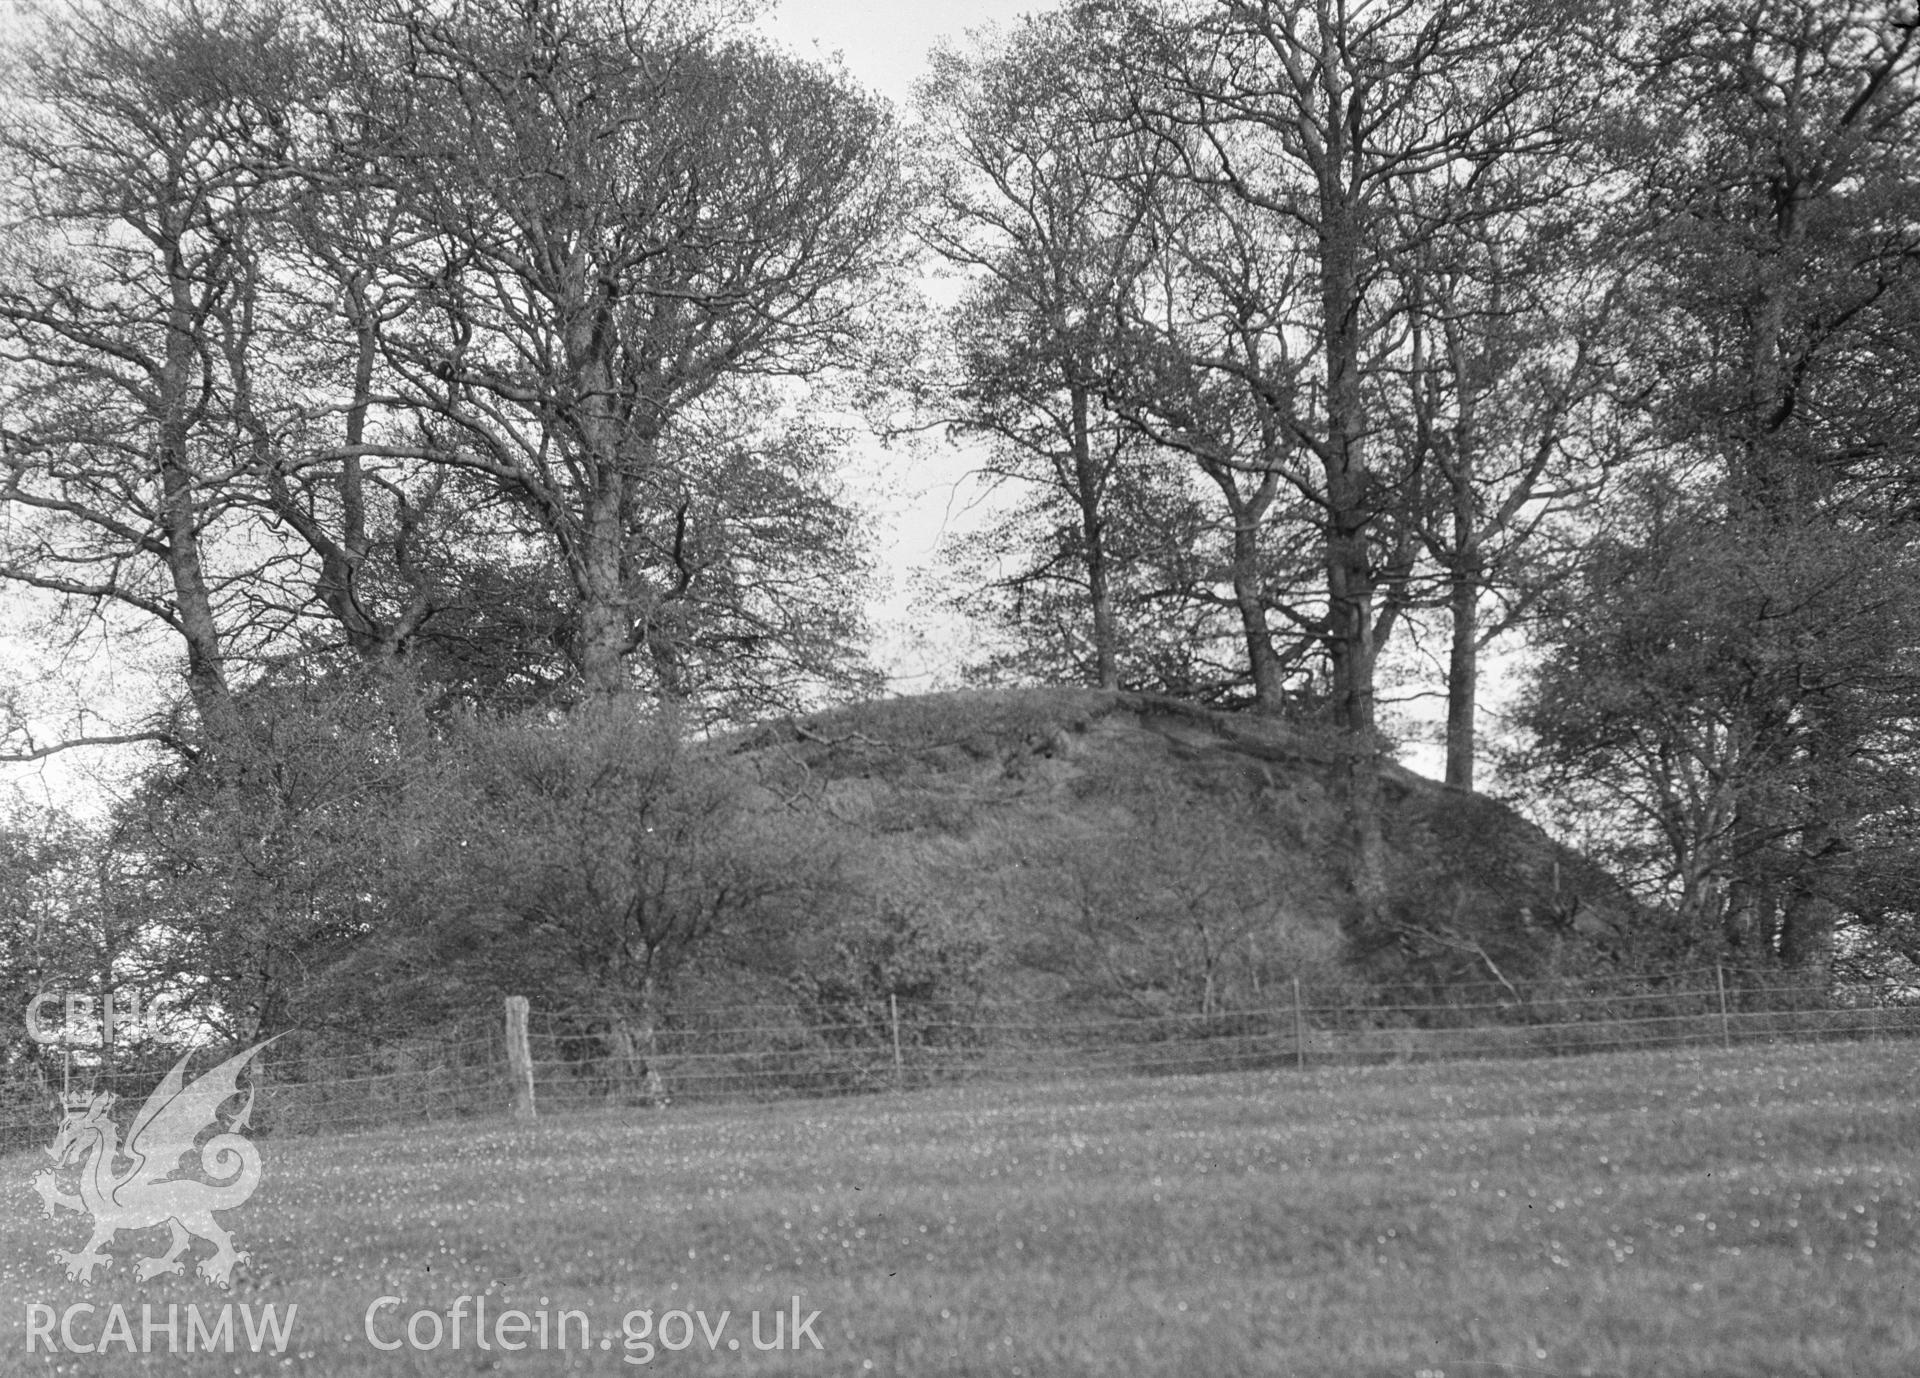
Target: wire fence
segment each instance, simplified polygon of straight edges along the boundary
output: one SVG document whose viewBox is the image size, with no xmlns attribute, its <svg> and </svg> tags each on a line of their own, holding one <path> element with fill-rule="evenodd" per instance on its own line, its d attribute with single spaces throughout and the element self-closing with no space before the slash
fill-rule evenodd
<svg viewBox="0 0 1920 1378">
<path fill-rule="evenodd" d="M 270 1134 L 350 1131 L 390 1125 L 504 1115 L 528 1080 L 537 1115 L 609 1106 L 858 1094 L 960 1083 L 1157 1075 L 1482 1058 L 1526 1057 L 1783 1040 L 1912 1038 L 1920 1034 L 1920 988 L 1892 981 L 1831 987 L 1741 978 L 1708 969 L 1643 977 L 1317 991 L 1294 984 L 1258 1008 L 1178 1011 L 1139 1002 L 917 1001 L 882 995 L 830 1004 L 801 1001 L 670 1010 L 655 1022 L 604 1011 L 532 1010 L 517 1050 L 498 1011 L 488 1011 L 440 1037 L 381 1042 L 328 1032 L 293 1030 L 262 1053 L 251 1070 L 250 1130 Z M 103 1064 L 96 1051 L 49 1075 L 49 1063 L 0 1085 L 0 1149 L 51 1142 L 66 1093 L 110 1092 L 137 1105 L 159 1084 L 179 1050 L 152 1049 Z M 187 1075 L 198 1075 L 238 1049 L 196 1052 Z"/>
<path fill-rule="evenodd" d="M 349 1131 L 505 1112 L 505 1041 L 496 1016 L 479 1016 L 432 1039 L 374 1040 L 330 1031 L 290 1030 L 254 1059 L 238 1081 L 244 1101 L 233 1101 L 222 1111 L 221 1124 L 230 1123 L 244 1106 L 249 1133 L 284 1134 Z M 140 1047 L 105 1056 L 96 1048 L 85 1047 L 19 1071 L 0 1085 L 0 1152 L 51 1142 L 68 1103 L 105 1092 L 117 1098 L 112 1117 L 126 1126 L 128 1105 L 140 1107 L 183 1053 L 178 1047 Z M 211 1044 L 194 1049 L 183 1074 L 187 1084 L 244 1048 Z"/>
</svg>

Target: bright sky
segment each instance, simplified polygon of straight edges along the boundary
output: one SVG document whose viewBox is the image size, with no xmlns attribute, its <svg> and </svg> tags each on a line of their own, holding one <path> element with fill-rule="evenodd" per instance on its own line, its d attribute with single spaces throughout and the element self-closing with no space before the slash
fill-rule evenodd
<svg viewBox="0 0 1920 1378">
<path fill-rule="evenodd" d="M 850 73 L 877 93 L 903 106 L 909 95 L 912 82 L 924 72 L 926 52 L 942 37 L 958 38 L 965 30 L 992 22 L 1006 23 L 1025 13 L 1052 7 L 1034 0 L 948 0 L 944 3 L 923 3 L 913 0 L 782 0 L 764 27 L 770 35 L 806 54 L 841 55 Z"/>
<path fill-rule="evenodd" d="M 870 615 L 875 629 L 875 658 L 888 671 L 894 691 L 909 693 L 943 686 L 965 652 L 966 629 L 914 606 L 914 582 L 935 572 L 935 546 L 954 524 L 964 524 L 981 495 L 966 477 L 976 460 L 931 437 L 915 445 L 868 446 L 854 460 L 850 483 L 875 525 L 872 535 L 884 585 Z M 914 82 L 926 72 L 926 54 L 943 38 L 958 43 L 969 29 L 1012 22 L 1024 14 L 1051 8 L 1050 0 L 949 0 L 941 5 L 905 0 L 781 0 L 761 26 L 773 38 L 805 56 L 838 57 L 855 80 L 904 111 Z"/>
</svg>

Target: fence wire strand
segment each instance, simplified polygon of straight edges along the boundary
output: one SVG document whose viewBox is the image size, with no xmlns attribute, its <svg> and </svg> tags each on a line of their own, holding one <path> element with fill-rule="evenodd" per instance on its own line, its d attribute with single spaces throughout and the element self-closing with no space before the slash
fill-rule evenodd
<svg viewBox="0 0 1920 1378">
<path fill-rule="evenodd" d="M 836 1005 L 733 1004 L 669 1011 L 653 1023 L 598 1010 L 533 1010 L 528 1035 L 538 1113 L 608 1106 L 854 1094 L 956 1083 L 1287 1069 L 1455 1059 L 1528 1057 L 1787 1040 L 1906 1038 L 1920 1035 L 1920 990 L 1888 982 L 1822 990 L 1781 982 L 1728 983 L 1709 969 L 1536 985 L 1523 991 L 1498 982 L 1304 994 L 1255 1008 L 1191 1012 L 978 1000 L 962 1004 L 884 998 Z M 332 1132 L 505 1114 L 511 1098 L 505 1030 L 499 1017 L 478 1015 L 441 1037 L 379 1042 L 336 1031 L 293 1030 L 260 1055 L 251 1072 L 250 1130 L 270 1134 Z M 0 1149 L 49 1143 L 62 1115 L 60 1076 L 45 1059 L 0 1081 Z M 73 1089 L 138 1103 L 158 1085 L 180 1050 L 147 1048 L 111 1058 L 82 1050 Z M 239 1048 L 204 1048 L 192 1056 L 189 1077 L 212 1067 Z"/>
</svg>

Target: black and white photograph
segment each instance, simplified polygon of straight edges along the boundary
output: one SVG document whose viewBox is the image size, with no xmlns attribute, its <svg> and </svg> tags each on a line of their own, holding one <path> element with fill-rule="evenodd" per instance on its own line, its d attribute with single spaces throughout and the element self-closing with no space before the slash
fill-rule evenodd
<svg viewBox="0 0 1920 1378">
<path fill-rule="evenodd" d="M 1909 1378 L 1920 1372 L 1920 8 L 1888 0 L 0 0 L 0 1378 L 704 1374 L 765 1378 Z"/>
</svg>

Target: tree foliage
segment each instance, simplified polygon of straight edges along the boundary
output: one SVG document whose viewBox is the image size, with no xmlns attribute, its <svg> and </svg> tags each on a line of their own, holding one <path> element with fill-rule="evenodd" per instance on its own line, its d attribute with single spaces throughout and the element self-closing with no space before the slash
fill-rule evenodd
<svg viewBox="0 0 1920 1378">
<path fill-rule="evenodd" d="M 904 195 L 888 116 L 838 73 L 768 49 L 721 9 L 625 4 L 305 6 L 273 0 L 216 6 L 90 7 L 35 21 L 9 74 L 4 157 L 11 189 L 0 212 L 0 401 L 8 515 L 0 577 L 61 599 L 71 619 L 149 631 L 182 652 L 198 737 L 166 734 L 189 751 L 244 731 L 230 705 L 252 680 L 303 657 L 342 649 L 369 663 L 411 668 L 469 698 L 548 700 L 643 689 L 719 717 L 871 686 L 861 652 L 862 540 L 832 469 L 845 436 L 825 420 L 839 367 L 875 325 Z"/>
<path fill-rule="evenodd" d="M 1586 773 L 1580 792 L 1629 800 L 1641 855 L 1671 892 L 1683 931 L 1748 963 L 1825 971 L 1842 944 L 1871 943 L 1870 928 L 1905 920 L 1861 879 L 1910 867 L 1898 822 L 1915 788 L 1914 529 L 1901 504 L 1914 461 L 1911 386 L 1887 382 L 1911 374 L 1920 286 L 1914 172 L 1920 134 L 1920 20 L 1894 6 L 1789 3 L 1746 8 L 1703 3 L 1662 18 L 1627 55 L 1643 74 L 1637 114 L 1619 134 L 1619 161 L 1647 202 L 1643 311 L 1661 323 L 1660 383 L 1647 400 L 1673 477 L 1646 479 L 1591 551 L 1580 579 L 1564 591 L 1529 711 L 1556 779 Z"/>
</svg>

